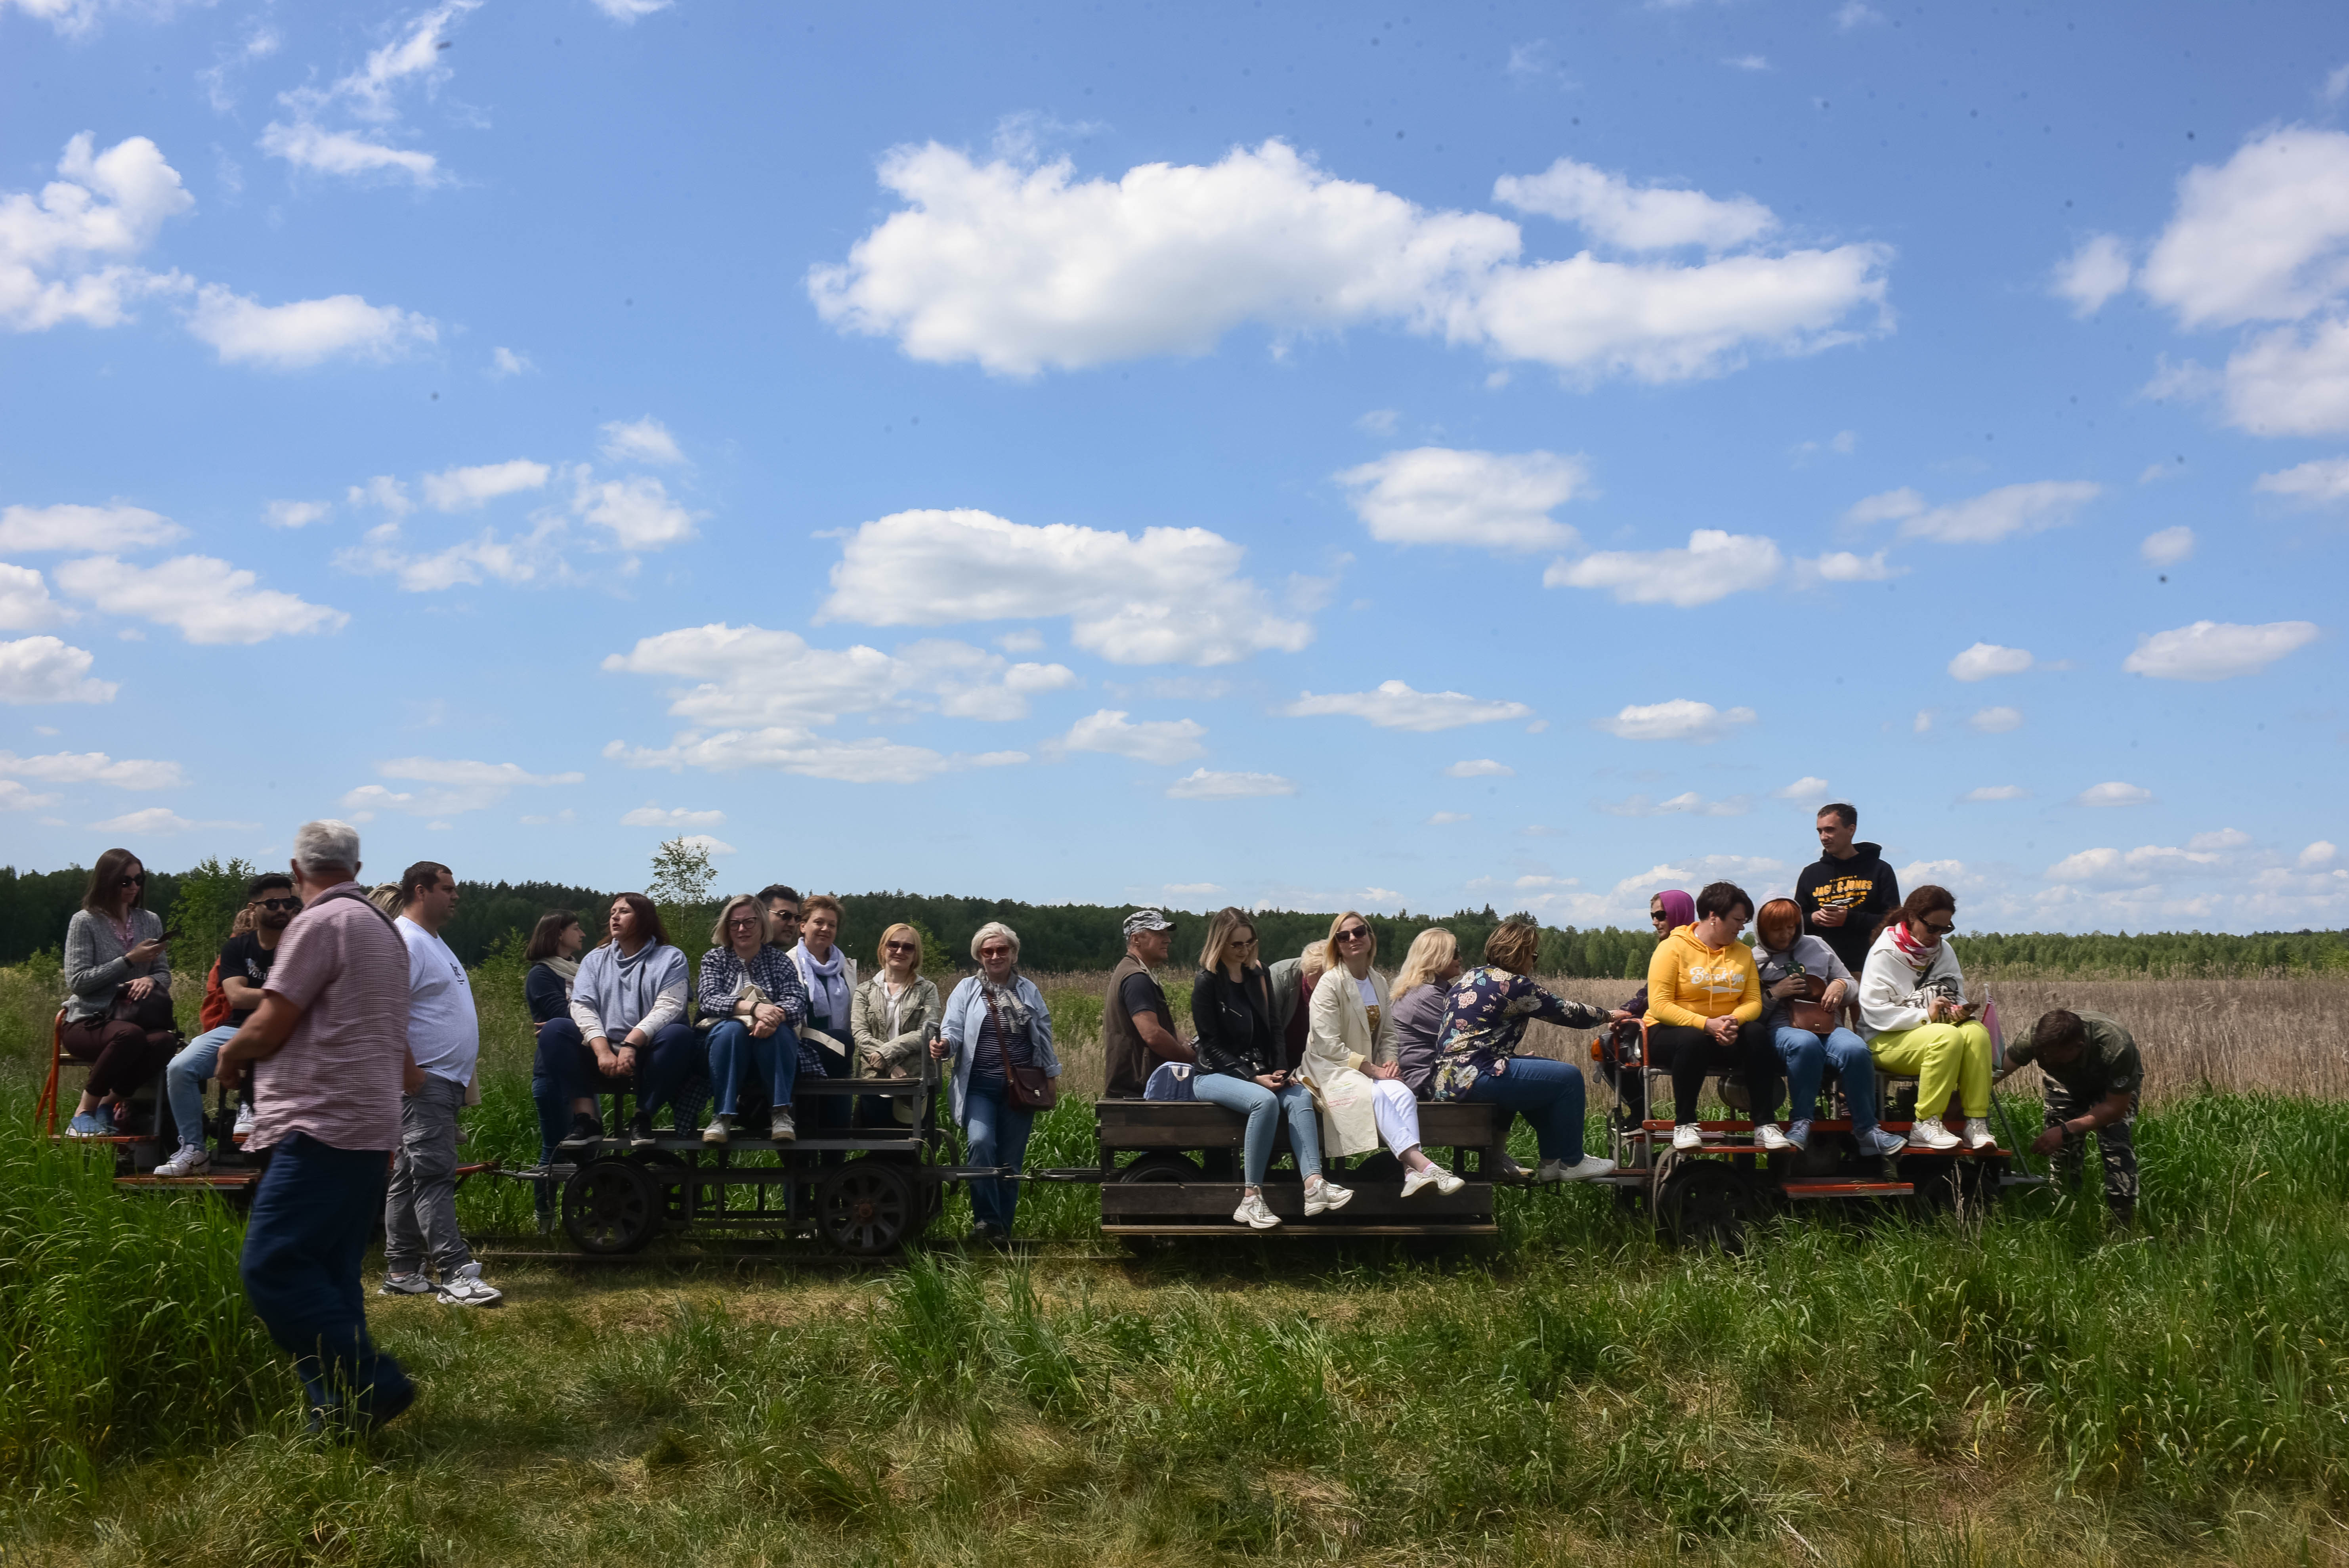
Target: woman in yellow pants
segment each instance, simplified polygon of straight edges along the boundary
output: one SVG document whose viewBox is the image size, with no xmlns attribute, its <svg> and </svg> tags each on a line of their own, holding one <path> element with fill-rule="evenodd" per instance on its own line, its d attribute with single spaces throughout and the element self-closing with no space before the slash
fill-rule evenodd
<svg viewBox="0 0 2349 1568">
<path fill-rule="evenodd" d="M 1946 939 L 1954 925 L 1955 897 L 1945 888 L 1928 883 L 1914 889 L 1879 927 L 1864 965 L 1859 998 L 1861 1018 L 1873 1058 L 1885 1072 L 1920 1079 L 1911 1143 L 1947 1150 L 1961 1142 L 1940 1121 L 1952 1092 L 1959 1097 L 1965 1119 L 1964 1141 L 1978 1149 L 1995 1144 L 1987 1121 L 1991 1105 L 1992 1044 L 1988 1030 L 1979 1022 L 1957 1020 L 1964 1000 L 1964 979 L 1952 946 Z"/>
</svg>

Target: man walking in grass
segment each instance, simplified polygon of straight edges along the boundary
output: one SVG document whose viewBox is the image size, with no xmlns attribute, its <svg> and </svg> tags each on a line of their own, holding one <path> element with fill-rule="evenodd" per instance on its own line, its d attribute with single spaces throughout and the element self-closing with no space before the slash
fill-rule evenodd
<svg viewBox="0 0 2349 1568">
<path fill-rule="evenodd" d="M 2041 1016 L 2029 1039 L 2006 1048 L 2006 1072 L 2035 1061 L 2044 1076 L 2045 1129 L 2031 1146 L 2032 1153 L 2051 1157 L 2057 1185 L 2065 1191 L 2077 1191 L 2087 1136 L 2097 1138 L 2106 1201 L 2117 1225 L 2132 1224 L 2139 1191 L 2138 1170 L 2133 1144 L 2134 1114 L 2144 1077 L 2138 1047 L 2124 1026 L 2104 1015 L 2056 1009 Z"/>
<path fill-rule="evenodd" d="M 404 872 L 399 886 L 402 912 L 394 925 L 408 951 L 409 993 L 409 1050 L 423 1078 L 401 1098 L 401 1140 L 394 1161 L 385 1208 L 387 1275 L 379 1290 L 385 1295 L 433 1294 L 448 1304 L 493 1305 L 502 1295 L 485 1282 L 458 1228 L 454 1201 L 460 1115 L 479 1055 L 478 1019 L 470 983 L 462 966 L 439 934 L 454 913 L 459 893 L 450 870 L 439 862 L 419 861 Z M 424 1272 L 427 1263 L 438 1275 L 438 1284 Z"/>
<path fill-rule="evenodd" d="M 360 836 L 347 822 L 323 820 L 306 823 L 295 834 L 292 872 L 305 906 L 282 936 L 259 1005 L 221 1052 L 214 1077 L 233 1090 L 250 1064 L 255 1075 L 256 1119 L 246 1147 L 271 1156 L 252 1203 L 241 1260 L 242 1277 L 253 1307 L 278 1345 L 293 1355 L 308 1398 L 313 1430 L 358 1435 L 397 1416 L 413 1401 L 415 1389 L 395 1360 L 376 1351 L 366 1326 L 361 1266 L 383 1201 L 388 1161 L 399 1141 L 401 1093 L 419 1079 L 407 1049 L 409 964 L 405 945 L 357 882 Z"/>
</svg>

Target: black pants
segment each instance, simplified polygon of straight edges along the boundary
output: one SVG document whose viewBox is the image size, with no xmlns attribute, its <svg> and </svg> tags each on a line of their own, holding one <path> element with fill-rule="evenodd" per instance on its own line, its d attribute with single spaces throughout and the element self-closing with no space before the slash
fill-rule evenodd
<svg viewBox="0 0 2349 1568">
<path fill-rule="evenodd" d="M 1757 1122 L 1776 1108 L 1780 1096 L 1781 1064 L 1769 1032 L 1757 1022 L 1744 1025 L 1729 1043 L 1720 1043 L 1701 1027 L 1651 1026 L 1646 1033 L 1650 1062 L 1670 1070 L 1673 1085 L 1676 1122 L 1699 1120 L 1697 1109 L 1705 1077 L 1734 1069 L 1743 1072 L 1751 1098 L 1753 1116 Z"/>
</svg>

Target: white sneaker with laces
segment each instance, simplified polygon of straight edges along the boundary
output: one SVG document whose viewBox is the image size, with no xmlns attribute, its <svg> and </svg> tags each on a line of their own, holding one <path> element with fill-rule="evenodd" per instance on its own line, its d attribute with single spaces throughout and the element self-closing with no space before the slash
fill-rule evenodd
<svg viewBox="0 0 2349 1568">
<path fill-rule="evenodd" d="M 1449 1196 L 1460 1191 L 1466 1184 L 1464 1179 L 1432 1162 L 1424 1168 L 1407 1171 L 1402 1182 L 1402 1195 L 1406 1198 L 1433 1186 L 1441 1195 Z"/>
<path fill-rule="evenodd" d="M 477 1261 L 460 1266 L 441 1282 L 438 1288 L 439 1299 L 449 1304 L 469 1305 L 491 1305 L 500 1301 L 502 1294 L 481 1279 L 481 1266 Z"/>
<path fill-rule="evenodd" d="M 241 1137 L 250 1134 L 254 1129 L 255 1119 L 254 1108 L 251 1105 L 240 1103 L 233 1130 L 233 1136 Z"/>
<path fill-rule="evenodd" d="M 701 1134 L 701 1140 L 705 1146 L 721 1147 L 727 1144 L 730 1136 L 731 1115 L 715 1114 Z"/>
<path fill-rule="evenodd" d="M 1857 1140 L 1862 1155 L 1880 1157 L 1897 1154 L 1907 1146 L 1906 1141 L 1900 1135 L 1888 1131 L 1879 1127 L 1871 1130 Z"/>
<path fill-rule="evenodd" d="M 1618 1169 L 1612 1160 L 1593 1153 L 1570 1165 L 1561 1160 L 1545 1161 L 1535 1177 L 1538 1183 L 1548 1184 L 1586 1181 L 1613 1173 Z"/>
<path fill-rule="evenodd" d="M 1282 1222 L 1265 1203 L 1260 1193 L 1252 1192 L 1246 1195 L 1233 1213 L 1234 1221 L 1258 1230 L 1265 1230 L 1278 1226 Z"/>
<path fill-rule="evenodd" d="M 1963 1135 L 1967 1142 L 1977 1150 L 1996 1147 L 1996 1139 L 1990 1128 L 1985 1118 L 1970 1118 L 1966 1120 Z"/>
<path fill-rule="evenodd" d="M 171 1159 L 158 1165 L 152 1173 L 159 1178 L 181 1178 L 202 1175 L 210 1168 L 210 1154 L 202 1145 L 182 1145 Z"/>
<path fill-rule="evenodd" d="M 1671 1148 L 1677 1151 L 1689 1151 L 1701 1150 L 1703 1140 L 1702 1130 L 1695 1123 L 1680 1123 L 1675 1127 L 1671 1140 Z"/>
<path fill-rule="evenodd" d="M 771 1141 L 796 1141 L 796 1131 L 792 1110 L 788 1108 L 773 1110 L 771 1115 L 770 1132 Z"/>
<path fill-rule="evenodd" d="M 1909 1140 L 1909 1144 L 1941 1150 L 1948 1150 L 1957 1149 L 1961 1141 L 1958 1136 L 1951 1133 L 1939 1119 L 1920 1119 L 1913 1125 Z"/>
<path fill-rule="evenodd" d="M 1308 1217 L 1343 1208 L 1354 1196 L 1352 1190 L 1341 1187 L 1325 1179 L 1307 1185 L 1303 1207 Z"/>
<path fill-rule="evenodd" d="M 1775 1122 L 1764 1122 L 1756 1130 L 1756 1141 L 1762 1149 L 1775 1152 L 1790 1150 L 1795 1146 Z"/>
<path fill-rule="evenodd" d="M 430 1280 L 421 1272 L 388 1274 L 379 1287 L 378 1294 L 382 1295 L 419 1295 L 432 1293 L 434 1287 Z"/>
</svg>

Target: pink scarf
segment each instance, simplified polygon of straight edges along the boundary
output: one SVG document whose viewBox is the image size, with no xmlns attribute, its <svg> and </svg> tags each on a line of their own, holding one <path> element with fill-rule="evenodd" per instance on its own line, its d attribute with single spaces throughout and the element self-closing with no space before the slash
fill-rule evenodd
<svg viewBox="0 0 2349 1568">
<path fill-rule="evenodd" d="M 1912 934 L 1906 920 L 1896 920 L 1890 929 L 1894 941 L 1894 950 L 1919 975 L 1924 974 L 1939 955 L 1941 946 L 1938 941 L 1930 945 L 1920 943 Z"/>
</svg>

